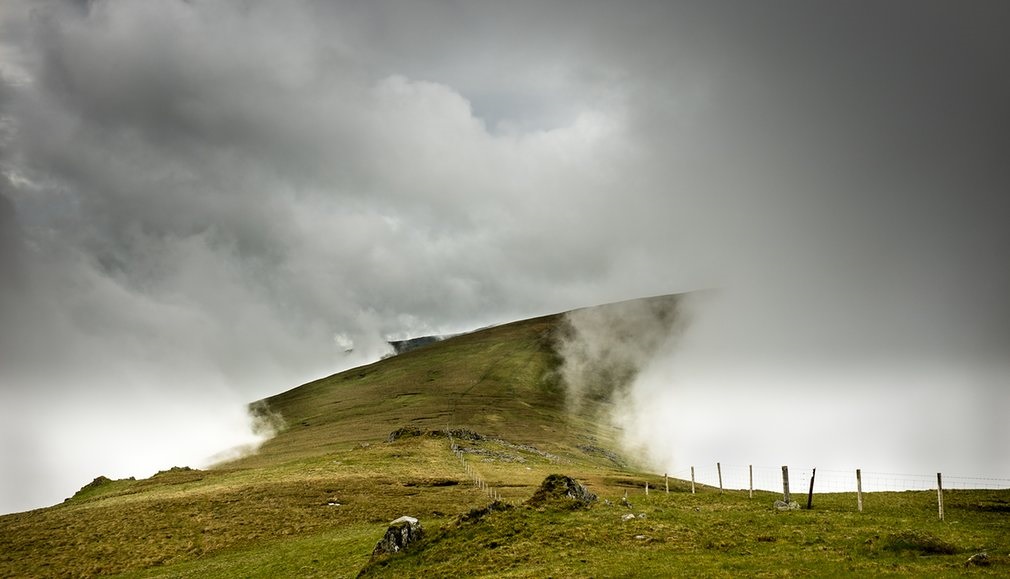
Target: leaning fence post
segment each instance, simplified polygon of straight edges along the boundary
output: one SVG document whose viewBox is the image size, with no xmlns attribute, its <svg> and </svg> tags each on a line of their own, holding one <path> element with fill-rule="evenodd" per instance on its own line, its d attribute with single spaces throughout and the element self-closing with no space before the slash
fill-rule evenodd
<svg viewBox="0 0 1010 579">
<path fill-rule="evenodd" d="M 692 494 L 695 494 L 695 469 L 693 465 L 691 468 L 691 490 Z"/>
<path fill-rule="evenodd" d="M 941 473 L 937 472 L 937 484 L 938 506 L 939 520 L 942 521 L 944 520 L 943 495 Z"/>
<path fill-rule="evenodd" d="M 784 502 L 788 504 L 791 502 L 791 496 L 789 486 L 788 465 L 783 465 L 782 470 L 783 486 Z"/>
<path fill-rule="evenodd" d="M 812 473 L 810 480 L 810 484 L 808 494 L 807 508 L 809 511 L 812 507 L 812 498 L 814 486 L 815 477 L 816 473 L 816 468 L 813 468 Z"/>
<path fill-rule="evenodd" d="M 856 469 L 857 495 L 857 503 L 858 511 L 861 512 L 863 511 L 863 501 L 861 481 L 861 469 Z"/>
<path fill-rule="evenodd" d="M 723 486 L 721 470 L 721 464 L 717 462 L 717 469 L 718 477 L 720 492 L 724 491 L 723 490 Z"/>
<path fill-rule="evenodd" d="M 749 464 L 749 498 L 753 498 L 753 466 Z"/>
</svg>

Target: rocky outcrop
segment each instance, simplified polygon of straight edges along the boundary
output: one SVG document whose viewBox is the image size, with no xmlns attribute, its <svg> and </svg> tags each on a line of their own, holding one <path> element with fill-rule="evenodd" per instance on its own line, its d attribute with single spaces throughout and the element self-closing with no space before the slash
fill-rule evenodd
<svg viewBox="0 0 1010 579">
<path fill-rule="evenodd" d="M 549 507 L 574 509 L 588 506 L 597 500 L 597 496 L 589 491 L 585 486 L 568 476 L 557 474 L 550 474 L 543 482 L 536 492 L 527 502 L 528 506 L 539 507 Z"/>
<path fill-rule="evenodd" d="M 393 442 L 399 439 L 404 438 L 427 436 L 429 437 L 452 438 L 459 440 L 480 441 L 487 440 L 485 436 L 471 430 L 463 428 L 428 430 L 424 430 L 416 426 L 403 426 L 389 433 L 387 437 L 387 442 Z"/>
<path fill-rule="evenodd" d="M 418 437 L 423 435 L 424 431 L 417 427 L 409 426 L 403 426 L 389 433 L 387 437 L 387 442 L 391 443 L 401 438 Z"/>
</svg>

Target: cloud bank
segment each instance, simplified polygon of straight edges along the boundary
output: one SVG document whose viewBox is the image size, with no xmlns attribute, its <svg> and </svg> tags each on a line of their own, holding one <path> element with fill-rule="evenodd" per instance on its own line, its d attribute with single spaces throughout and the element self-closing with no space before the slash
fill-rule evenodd
<svg viewBox="0 0 1010 579">
<path fill-rule="evenodd" d="M 971 368 L 970 359 L 1000 360 L 1010 343 L 1007 207 L 1008 88 L 1005 4 L 976 2 L 967 8 L 929 2 L 845 5 L 800 3 L 598 4 L 383 2 L 24 2 L 6 2 L 0 21 L 0 435 L 4 476 L 0 512 L 57 502 L 97 475 L 137 476 L 254 440 L 243 403 L 384 354 L 388 337 L 454 332 L 578 306 L 705 287 L 740 289 L 721 309 L 759 315 L 738 340 L 722 346 L 748 361 L 765 347 L 779 353 L 821 342 L 796 338 L 811 328 L 848 327 L 894 364 L 946 363 L 945 368 Z M 985 407 L 965 427 L 999 435 L 992 403 L 1005 393 L 1001 381 L 934 381 Z M 644 367 L 632 399 L 687 367 L 671 353 Z M 681 393 L 650 411 L 708 416 L 705 402 Z M 755 389 L 778 401 L 794 388 L 770 373 Z M 694 452 L 673 446 L 663 457 Z"/>
</svg>

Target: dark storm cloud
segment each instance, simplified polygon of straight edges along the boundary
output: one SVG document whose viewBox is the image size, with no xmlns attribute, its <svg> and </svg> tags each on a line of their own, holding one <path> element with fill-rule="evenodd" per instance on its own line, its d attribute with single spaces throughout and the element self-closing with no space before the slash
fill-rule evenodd
<svg viewBox="0 0 1010 579">
<path fill-rule="evenodd" d="M 5 499 L 5 509 L 57 500 L 97 474 L 126 476 L 250 441 L 240 403 L 382 354 L 385 336 L 455 331 L 580 305 L 721 285 L 732 299 L 698 306 L 699 327 L 682 367 L 707 380 L 702 362 L 717 344 L 742 364 L 863 367 L 876 355 L 899 367 L 942 358 L 949 370 L 987 360 L 984 379 L 962 381 L 972 398 L 998 397 L 1006 375 L 992 370 L 1010 346 L 1007 255 L 1008 124 L 1007 9 L 1002 3 L 634 3 L 375 3 L 171 2 L 10 3 L 0 18 L 0 195 L 0 262 L 22 288 L 4 298 L 4 410 L 38 419 L 4 431 L 4 465 L 20 472 L 72 473 L 34 498 Z M 92 432 L 91 444 L 121 458 L 133 453 L 112 443 L 124 429 L 162 452 L 143 465 L 84 457 L 78 466 L 63 464 L 70 432 Z M 212 414 L 193 416 L 193 399 L 208 408 L 235 409 L 226 428 Z M 182 426 L 207 434 L 203 445 L 180 440 Z M 645 377 L 660 383 L 670 352 Z M 660 410 L 707 401 L 675 397 Z M 765 371 L 761 387 L 774 391 L 774 370 Z M 170 434 L 159 439 L 145 421 Z"/>
</svg>

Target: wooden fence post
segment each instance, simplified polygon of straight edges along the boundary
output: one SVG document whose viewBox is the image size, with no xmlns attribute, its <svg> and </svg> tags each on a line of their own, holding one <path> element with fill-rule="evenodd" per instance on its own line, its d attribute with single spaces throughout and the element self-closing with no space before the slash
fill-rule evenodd
<svg viewBox="0 0 1010 579">
<path fill-rule="evenodd" d="M 721 464 L 717 462 L 717 469 L 718 477 L 720 492 L 724 491 L 723 490 L 723 486 L 721 470 Z"/>
<path fill-rule="evenodd" d="M 942 521 L 944 520 L 943 493 L 942 484 L 941 473 L 937 472 L 937 483 L 938 505 L 939 520 Z"/>
<path fill-rule="evenodd" d="M 665 487 L 665 491 L 668 495 L 669 489 L 668 474 L 665 473 L 664 476 Z"/>
<path fill-rule="evenodd" d="M 691 468 L 691 490 L 692 494 L 695 494 L 695 469 L 693 465 Z"/>
<path fill-rule="evenodd" d="M 816 468 L 813 468 L 810 483 L 808 494 L 807 508 L 809 511 L 812 507 L 812 498 L 814 486 L 815 477 L 816 473 Z"/>
<path fill-rule="evenodd" d="M 861 482 L 861 469 L 856 469 L 857 495 L 857 503 L 858 511 L 861 512 L 863 511 L 863 502 Z"/>
<path fill-rule="evenodd" d="M 782 468 L 783 490 L 784 498 L 784 502 L 788 504 L 791 502 L 791 496 L 789 486 L 788 466 L 784 465 Z"/>
<path fill-rule="evenodd" d="M 749 498 L 753 499 L 753 466 L 749 464 Z"/>
<path fill-rule="evenodd" d="M 649 484 L 646 480 L 645 485 L 645 495 L 648 496 L 649 492 Z"/>
</svg>

